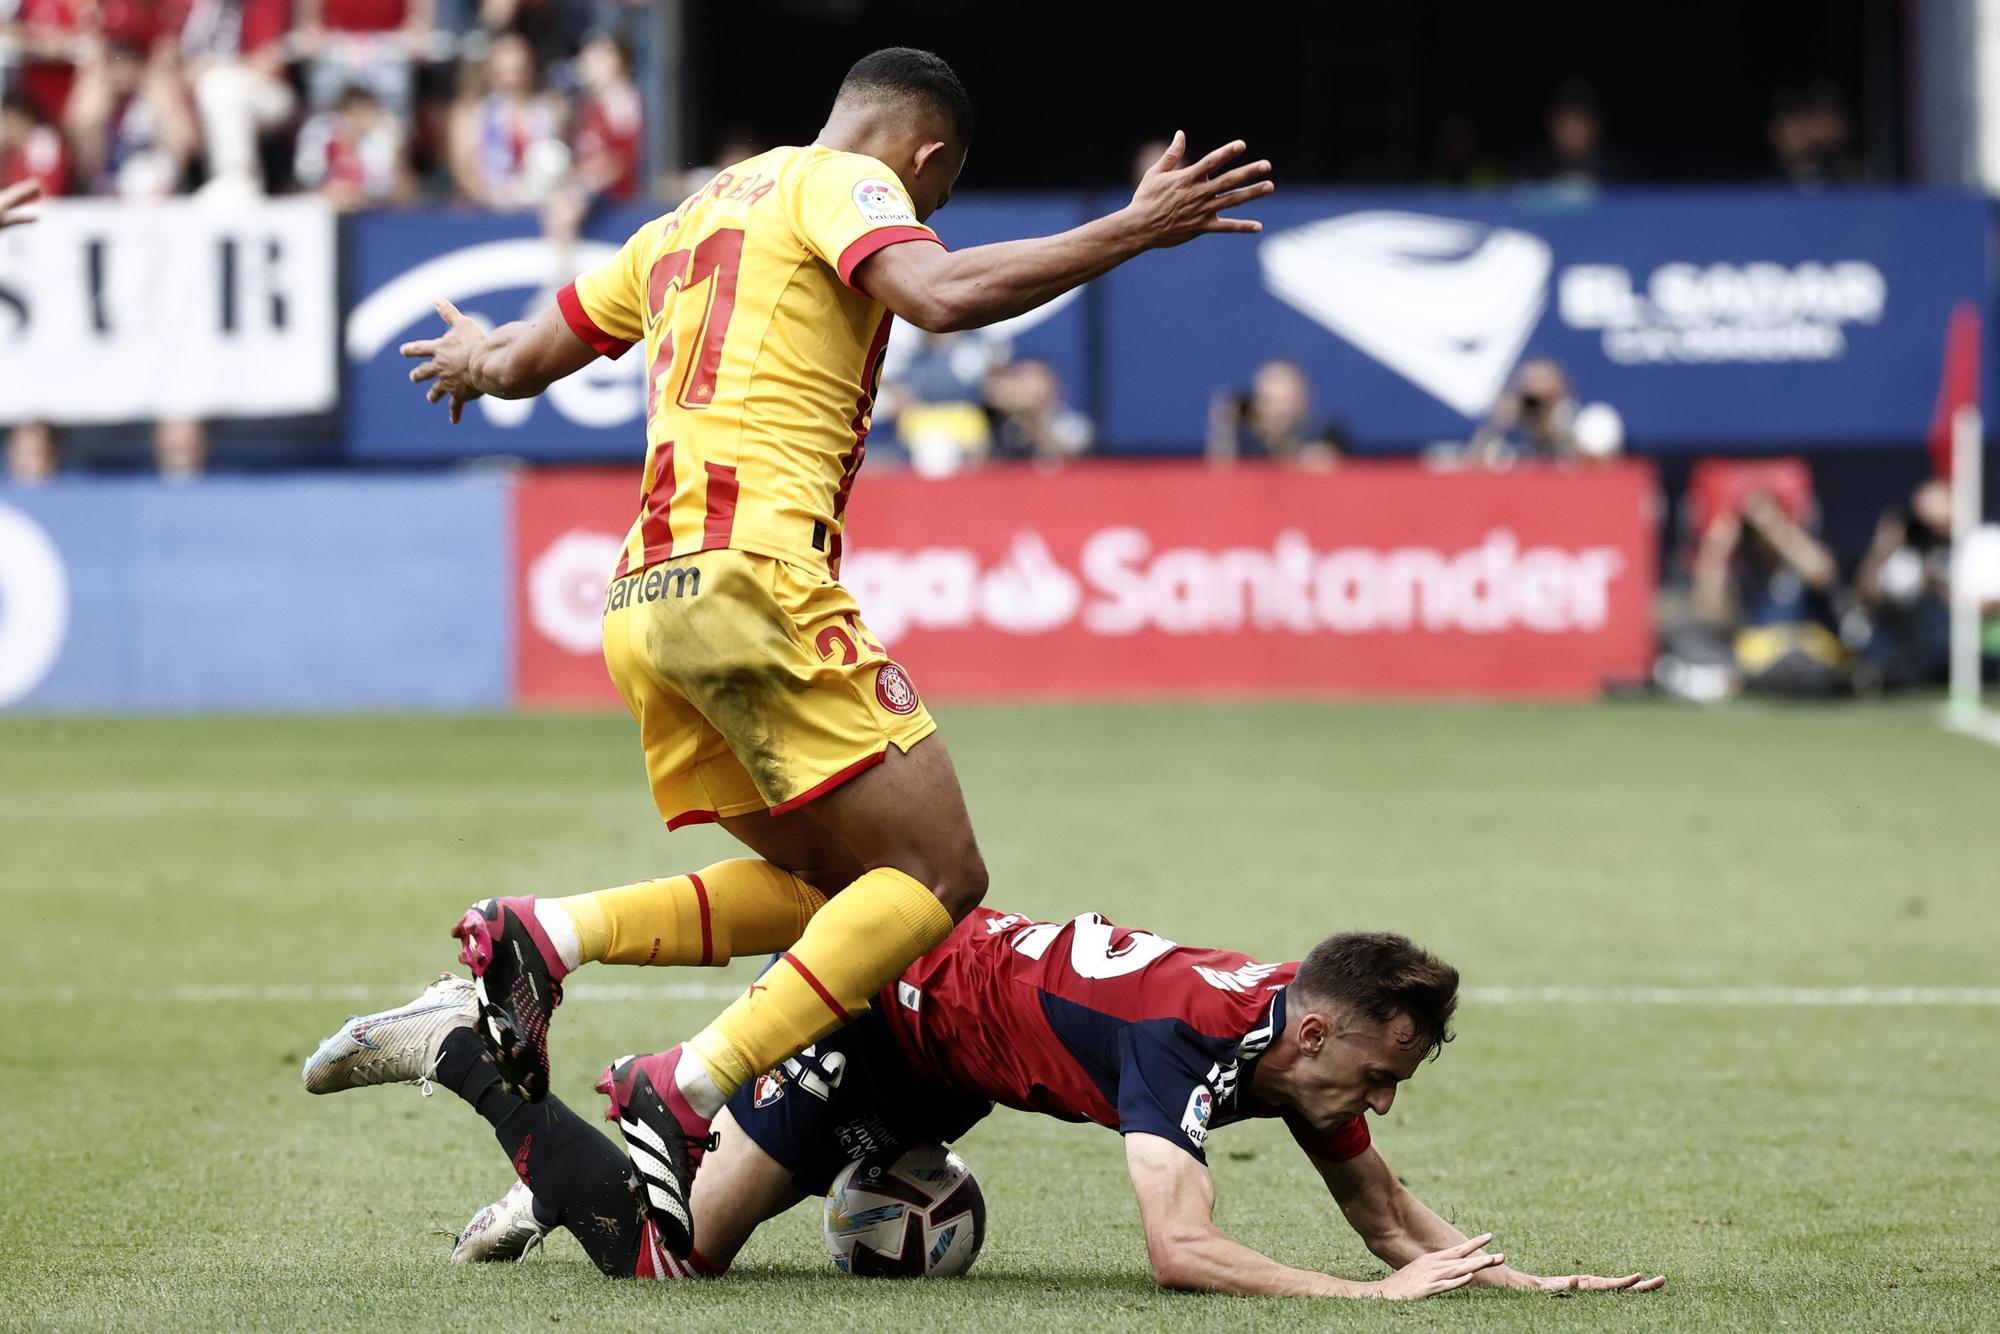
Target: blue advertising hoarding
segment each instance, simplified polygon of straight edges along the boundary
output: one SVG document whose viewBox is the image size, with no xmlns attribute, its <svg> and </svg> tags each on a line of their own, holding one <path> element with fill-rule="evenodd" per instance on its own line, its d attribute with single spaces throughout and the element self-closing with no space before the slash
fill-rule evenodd
<svg viewBox="0 0 2000 1334">
<path fill-rule="evenodd" d="M 314 477 L 273 481 L 210 479 L 194 485 L 71 479 L 37 490 L 0 489 L 0 707 L 43 712 L 156 712 L 499 708 L 511 700 L 507 481 L 498 477 L 391 480 Z"/>
<path fill-rule="evenodd" d="M 637 352 L 615 361 L 600 359 L 535 400 L 474 402 L 456 428 L 407 381 L 409 364 L 396 350 L 405 341 L 432 335 L 441 327 L 432 303 L 444 297 L 488 327 L 535 314 L 577 273 L 609 258 L 630 233 L 654 215 L 649 209 L 608 210 L 593 219 L 584 241 L 566 259 L 540 238 L 535 218 L 452 211 L 365 214 L 350 219 L 346 242 L 347 314 L 343 336 L 344 435 L 346 456 L 364 462 L 427 462 L 488 455 L 512 456 L 542 462 L 636 459 L 643 453 L 644 366 Z M 1017 198 L 955 201 L 933 220 L 947 245 L 960 246 L 1064 230 L 1083 218 L 1080 196 L 1025 196 Z M 1047 358 L 1072 387 L 1085 375 L 1085 321 L 1079 300 L 1040 310 L 1004 331 L 1017 355 Z"/>
<path fill-rule="evenodd" d="M 1522 194 L 1282 192 L 1254 210 L 1266 227 L 1258 238 L 1215 237 L 1137 260 L 1103 278 L 1104 435 L 1126 447 L 1195 448 L 1214 391 L 1245 382 L 1260 360 L 1290 357 L 1311 374 L 1318 414 L 1341 422 L 1360 447 L 1403 448 L 1467 437 L 1523 357 L 1551 355 L 1567 366 L 1582 400 L 1609 402 L 1623 417 L 1630 446 L 1642 450 L 1919 443 L 1932 413 L 1948 314 L 1958 300 L 1990 301 L 1988 202 L 1945 193 L 1864 191 L 1818 194 L 1716 190 L 1617 192 L 1586 203 Z"/>
</svg>

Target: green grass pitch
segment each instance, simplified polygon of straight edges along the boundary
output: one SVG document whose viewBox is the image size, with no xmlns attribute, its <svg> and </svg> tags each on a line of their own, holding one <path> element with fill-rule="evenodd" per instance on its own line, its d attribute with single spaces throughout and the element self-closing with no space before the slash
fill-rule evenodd
<svg viewBox="0 0 2000 1334">
<path fill-rule="evenodd" d="M 1470 1291 L 1410 1306 L 1237 1301 L 1154 1289 L 1114 1134 L 1000 1111 L 962 1143 L 992 1206 L 986 1253 L 966 1280 L 896 1285 L 836 1276 L 805 1208 L 760 1233 L 726 1283 L 649 1285 L 603 1281 L 564 1234 L 526 1265 L 468 1271 L 447 1264 L 447 1236 L 511 1180 L 486 1127 L 450 1096 L 392 1087 L 310 1099 L 297 1082 L 301 1058 L 350 1011 L 402 1000 L 452 958 L 446 927 L 475 896 L 576 891 L 704 865 L 730 846 L 712 830 L 667 836 L 650 810 L 630 722 L 611 717 L 0 722 L 0 891 L 7 964 L 0 1000 L 0 1326 L 261 1328 L 1130 1328 L 1993 1328 L 2000 1310 L 2000 1006 L 1784 1003 L 1726 988 L 2000 987 L 2000 751 L 1944 734 L 1917 705 L 1834 709 L 1149 707 L 943 711 L 993 875 L 992 905 L 1058 919 L 1089 909 L 1178 938 L 1285 959 L 1345 926 L 1401 928 L 1459 965 L 1469 989 L 1456 1042 L 1407 1087 L 1376 1138 L 1417 1194 L 1530 1269 L 1667 1272 L 1663 1294 L 1565 1299 Z M 1227 1128 L 1211 1142 L 1223 1225 L 1279 1258 L 1359 1277 L 1379 1274 L 1279 1128 Z M 595 1114 L 588 1081 L 610 1056 L 675 1042 L 710 1014 L 730 974 L 597 970 L 556 1019 L 558 1092 Z M 1538 999 L 1494 988 L 1614 988 Z M 1672 1005 L 1628 989 L 1676 988 Z"/>
</svg>

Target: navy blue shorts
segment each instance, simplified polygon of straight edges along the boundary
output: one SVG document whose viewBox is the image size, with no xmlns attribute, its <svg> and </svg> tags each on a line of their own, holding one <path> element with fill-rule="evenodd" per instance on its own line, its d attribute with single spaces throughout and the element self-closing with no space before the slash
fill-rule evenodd
<svg viewBox="0 0 2000 1334">
<path fill-rule="evenodd" d="M 728 1103 L 734 1118 L 750 1139 L 790 1172 L 797 1187 L 808 1195 L 824 1195 L 837 1175 L 849 1162 L 875 1151 L 953 1142 L 993 1109 L 990 1100 L 941 1087 L 916 1075 L 905 1062 L 878 1008 L 873 1005 L 867 1013 L 778 1068 L 743 1087 Z"/>
</svg>

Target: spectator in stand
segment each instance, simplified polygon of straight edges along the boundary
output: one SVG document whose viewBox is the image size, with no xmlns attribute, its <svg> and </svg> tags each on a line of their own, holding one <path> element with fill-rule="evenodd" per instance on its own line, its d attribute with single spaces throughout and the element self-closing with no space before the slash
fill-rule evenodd
<svg viewBox="0 0 2000 1334">
<path fill-rule="evenodd" d="M 557 268 L 566 274 L 574 269 L 571 255 L 585 218 L 599 200 L 628 204 L 640 196 L 643 117 L 639 91 L 632 81 L 623 47 L 607 33 L 588 37 L 575 62 L 578 96 L 568 177 L 543 206 L 543 229 L 557 253 Z"/>
<path fill-rule="evenodd" d="M 1692 612 L 1701 626 L 1728 646 L 1738 688 L 1784 695 L 1819 696 L 1835 693 L 1846 685 L 1849 661 L 1838 635 L 1834 601 L 1837 571 L 1832 554 L 1801 519 L 1793 517 L 1765 490 L 1748 491 L 1738 508 L 1712 517 L 1696 551 L 1690 591 Z"/>
<path fill-rule="evenodd" d="M 170 63 L 149 59 L 144 45 L 123 35 L 106 42 L 80 67 L 64 120 L 76 158 L 76 173 L 93 194 L 139 199 L 160 199 L 178 192 L 198 147 L 199 135 L 188 98 Z"/>
<path fill-rule="evenodd" d="M 198 113 L 207 179 L 202 189 L 206 196 L 237 200 L 257 197 L 268 192 L 259 140 L 291 123 L 297 100 L 287 74 L 283 45 L 289 14 L 289 0 L 170 0 L 165 16 L 170 58 L 177 61 Z"/>
<path fill-rule="evenodd" d="M 1593 87 L 1583 80 L 1570 80 L 1560 87 L 1546 114 L 1547 145 L 1525 164 L 1524 179 L 1561 191 L 1586 195 L 1624 178 L 1623 166 L 1604 146 L 1604 123 Z"/>
<path fill-rule="evenodd" d="M 341 212 L 413 202 L 418 192 L 408 157 L 402 125 L 366 87 L 350 86 L 333 109 L 316 113 L 300 130 L 294 172 L 300 185 L 317 191 Z"/>
<path fill-rule="evenodd" d="M 1852 126 L 1838 88 L 1831 81 L 1819 80 L 1803 88 L 1780 89 L 1774 98 L 1773 113 L 1767 127 L 1778 177 L 1796 188 L 1809 191 L 1861 179 L 1861 170 L 1851 151 Z"/>
<path fill-rule="evenodd" d="M 1894 505 L 1880 517 L 1871 545 L 1858 570 L 1854 587 L 1867 629 L 1860 663 L 1871 684 L 1891 689 L 1947 681 L 1949 670 L 1952 521 L 1950 488 L 1944 480 L 1930 479 L 1919 486 L 1907 502 Z"/>
<path fill-rule="evenodd" d="M 1344 444 L 1344 430 L 1337 422 L 1326 422 L 1314 429 L 1311 384 L 1305 372 L 1296 362 L 1278 359 L 1257 366 L 1248 388 L 1223 387 L 1211 397 L 1205 455 L 1212 466 L 1227 467 L 1244 458 L 1263 458 L 1307 468 L 1329 468 L 1338 463 Z"/>
<path fill-rule="evenodd" d="M 1554 359 L 1541 358 L 1524 361 L 1466 447 L 1467 461 L 1492 467 L 1505 467 L 1522 460 L 1569 461 L 1580 455 L 1573 429 L 1578 406 L 1566 370 Z"/>
<path fill-rule="evenodd" d="M 486 209 L 517 210 L 541 206 L 564 179 L 571 159 L 563 139 L 565 112 L 560 100 L 542 90 L 535 55 L 526 39 L 512 32 L 496 36 L 484 64 L 483 92 L 467 90 L 453 107 L 450 128 L 450 159 L 454 186 L 461 197 Z"/>
<path fill-rule="evenodd" d="M 45 122 L 35 105 L 22 93 L 10 92 L 0 97 L 0 190 L 17 189 L 30 183 L 37 187 L 33 193 L 47 198 L 61 195 L 67 186 L 69 167 L 67 147 L 60 132 Z M 19 204 L 26 205 L 32 193 L 23 190 Z"/>
<path fill-rule="evenodd" d="M 436 0 L 297 0 L 294 50 L 306 60 L 306 90 L 312 110 L 331 108 L 347 88 L 358 83 L 366 87 L 400 119 L 411 114 L 414 85 L 414 62 L 432 57 L 436 40 Z"/>
<path fill-rule="evenodd" d="M 15 485 L 24 487 L 41 485 L 53 480 L 60 468 L 60 457 L 53 429 L 46 422 L 27 422 L 16 425 L 9 433 L 6 451 L 6 473 L 8 481 Z"/>
<path fill-rule="evenodd" d="M 1089 452 L 1095 434 L 1088 416 L 1064 404 L 1062 383 L 1051 364 L 1032 358 L 992 367 L 985 376 L 984 397 L 990 424 L 989 459 L 1013 461 L 1026 460 L 1054 466 Z"/>
<path fill-rule="evenodd" d="M 78 65 L 85 58 L 94 0 L 0 0 L 0 84 L 16 89 L 32 104 L 42 119 L 51 124 L 62 123 Z"/>
<path fill-rule="evenodd" d="M 1436 141 L 1429 178 L 1432 183 L 1457 189 L 1486 189 L 1504 184 L 1506 176 L 1502 166 L 1487 155 L 1482 145 L 1478 119 L 1462 106 L 1445 109 L 1437 122 Z"/>
<path fill-rule="evenodd" d="M 632 78 L 626 50 L 612 34 L 600 32 L 586 38 L 576 60 L 579 94 L 573 138 L 572 184 L 589 196 L 617 203 L 631 203 L 640 197 L 643 156 L 643 111 L 640 93 Z"/>
</svg>

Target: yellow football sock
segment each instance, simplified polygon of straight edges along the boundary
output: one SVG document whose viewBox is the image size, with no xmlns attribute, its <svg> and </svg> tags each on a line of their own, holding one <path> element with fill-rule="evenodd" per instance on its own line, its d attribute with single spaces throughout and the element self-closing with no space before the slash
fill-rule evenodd
<svg viewBox="0 0 2000 1334">
<path fill-rule="evenodd" d="M 744 858 L 725 861 L 688 875 L 643 882 L 550 901 L 567 914 L 576 931 L 580 960 L 633 965 L 722 965 L 740 954 L 763 954 L 786 949 L 798 940 L 812 917 L 827 900 L 804 880 L 763 860 Z"/>
<path fill-rule="evenodd" d="M 944 940 L 955 923 L 930 889 L 893 868 L 879 868 L 865 874 L 841 891 L 811 920 L 797 944 L 710 1025 L 688 1043 L 724 1100 L 748 1081 L 846 1024 L 918 957 Z"/>
</svg>

